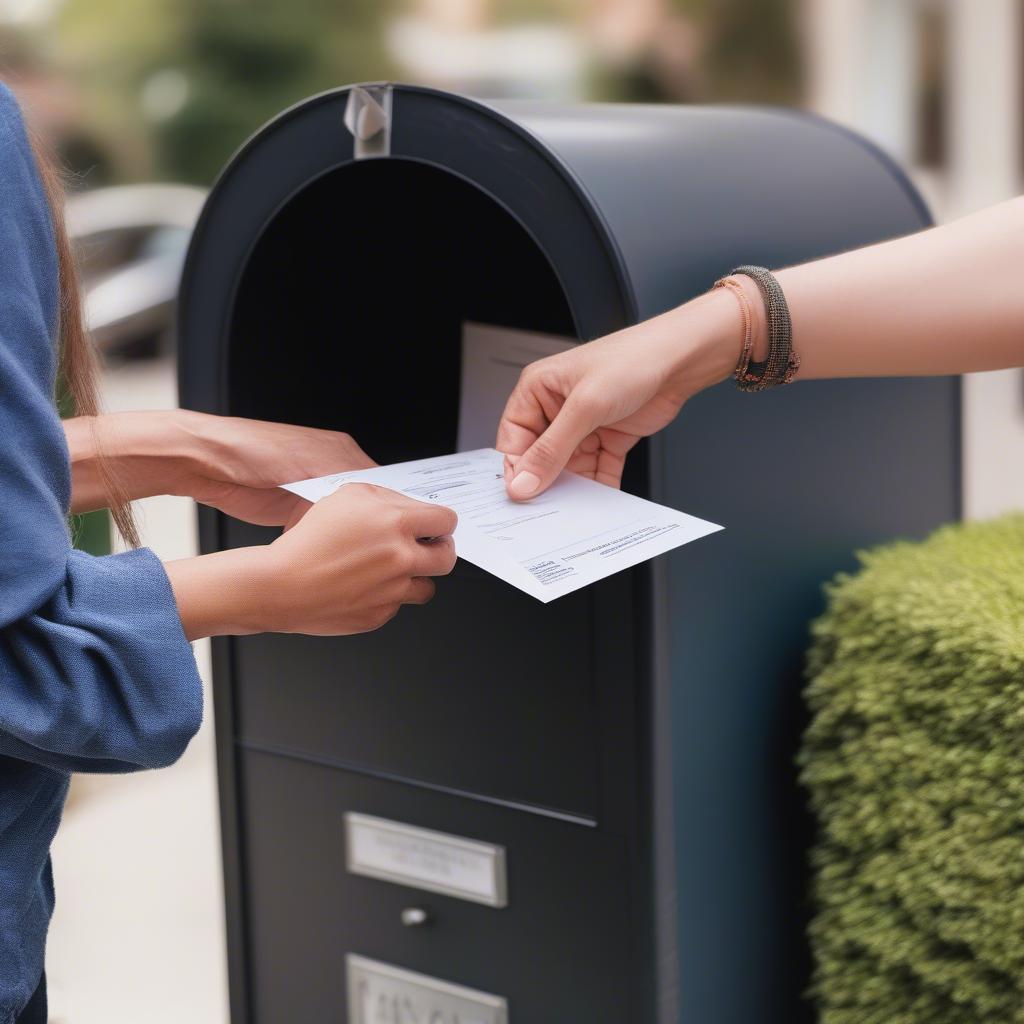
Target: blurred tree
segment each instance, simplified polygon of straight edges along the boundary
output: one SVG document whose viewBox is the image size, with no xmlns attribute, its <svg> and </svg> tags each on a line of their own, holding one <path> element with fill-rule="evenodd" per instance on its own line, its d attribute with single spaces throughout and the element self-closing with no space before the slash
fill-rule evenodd
<svg viewBox="0 0 1024 1024">
<path fill-rule="evenodd" d="M 704 42 L 700 70 L 700 100 L 795 104 L 800 101 L 802 86 L 802 71 L 796 21 L 796 0 L 670 0 L 676 10 L 694 19 L 700 27 Z"/>
<path fill-rule="evenodd" d="M 184 0 L 184 32 L 175 62 L 186 78 L 189 93 L 180 111 L 156 127 L 160 165 L 179 180 L 207 184 L 235 148 L 254 130 L 283 108 L 315 92 L 351 81 L 387 77 L 389 69 L 383 47 L 382 23 L 390 6 L 377 0 L 348 0 L 344 6 L 328 0 Z"/>
<path fill-rule="evenodd" d="M 580 0 L 492 0 L 489 10 L 494 21 L 499 24 L 514 24 L 526 21 L 549 22 L 559 22 L 579 16 Z"/>
<path fill-rule="evenodd" d="M 42 30 L 52 67 L 71 78 L 81 101 L 83 118 L 108 155 L 113 167 L 106 177 L 122 180 L 135 180 L 152 176 L 150 126 L 140 101 L 142 86 L 155 69 L 165 65 L 179 46 L 182 30 L 181 11 L 177 0 L 67 0 L 57 10 L 56 25 Z M 74 162 L 71 169 L 88 174 L 90 164 Z"/>
<path fill-rule="evenodd" d="M 596 97 L 639 102 L 748 102 L 793 104 L 800 101 L 802 78 L 796 24 L 796 0 L 647 0 L 642 7 L 627 0 L 577 0 L 583 12 L 590 12 L 598 43 L 598 59 L 591 88 Z M 633 33 L 632 40 L 617 40 L 622 30 Z"/>
<path fill-rule="evenodd" d="M 307 95 L 348 81 L 387 77 L 391 70 L 384 51 L 383 27 L 397 0 L 277 0 L 67 0 L 59 17 L 62 56 L 90 97 L 92 114 L 121 138 L 118 145 L 124 178 L 156 175 L 199 184 L 209 184 L 235 148 L 272 115 Z"/>
<path fill-rule="evenodd" d="M 235 148 L 267 119 L 308 94 L 351 81 L 387 78 L 399 73 L 387 55 L 386 29 L 393 16 L 411 10 L 415 0 L 169 0 L 63 0 L 55 31 L 45 35 L 56 67 L 69 69 L 84 102 L 86 116 L 122 181 L 157 176 L 208 185 Z M 626 54 L 606 39 L 612 57 L 595 54 L 594 97 L 625 100 L 798 102 L 802 86 L 794 0 L 650 0 L 642 7 L 660 9 L 646 29 L 647 43 L 633 41 Z M 630 14 L 633 0 L 485 0 L 480 15 L 485 24 L 531 21 L 567 22 L 585 26 L 608 11 Z"/>
</svg>

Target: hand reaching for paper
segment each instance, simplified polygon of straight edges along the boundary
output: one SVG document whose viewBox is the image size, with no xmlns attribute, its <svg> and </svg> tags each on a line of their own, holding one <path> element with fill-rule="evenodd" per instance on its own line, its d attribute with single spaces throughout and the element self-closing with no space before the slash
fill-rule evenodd
<svg viewBox="0 0 1024 1024">
<path fill-rule="evenodd" d="M 127 501 L 163 493 L 186 496 L 247 522 L 269 526 L 292 526 L 309 509 L 309 503 L 277 486 L 299 474 L 310 476 L 374 467 L 374 463 L 349 435 L 334 431 L 233 417 L 219 417 L 183 410 L 128 412 L 66 420 L 64 424 L 72 460 L 72 512 L 82 512 L 108 506 L 114 491 Z"/>
<path fill-rule="evenodd" d="M 224 416 L 216 422 L 216 439 L 219 456 L 212 465 L 199 467 L 182 478 L 179 491 L 227 514 L 254 524 L 291 527 L 308 511 L 310 504 L 277 486 L 294 476 L 297 469 L 311 476 L 333 472 L 371 468 L 376 464 L 347 433 Z"/>
<path fill-rule="evenodd" d="M 687 398 L 723 374 L 721 349 L 709 351 L 693 341 L 707 336 L 701 328 L 700 303 L 697 299 L 693 335 L 680 337 L 678 328 L 669 330 L 662 317 L 651 320 L 638 329 L 616 333 L 533 363 L 525 368 L 503 412 L 495 447 L 506 455 L 505 474 L 510 498 L 524 501 L 542 493 L 565 469 L 613 487 L 620 486 L 626 455 L 641 440 L 670 424 Z M 722 297 L 713 295 L 707 301 L 718 304 Z"/>
</svg>

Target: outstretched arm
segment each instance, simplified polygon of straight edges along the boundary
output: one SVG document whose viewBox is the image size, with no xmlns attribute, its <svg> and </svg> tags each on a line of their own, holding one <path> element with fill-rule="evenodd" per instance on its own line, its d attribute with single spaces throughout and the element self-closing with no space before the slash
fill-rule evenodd
<svg viewBox="0 0 1024 1024">
<path fill-rule="evenodd" d="M 375 464 L 349 435 L 340 432 L 179 410 L 120 413 L 63 420 L 72 472 L 71 509 L 75 514 L 109 506 L 113 499 L 133 500 L 163 493 L 186 496 L 247 521 L 263 525 L 285 525 L 293 522 L 309 504 L 277 486 L 283 482 L 370 467 Z"/>
<path fill-rule="evenodd" d="M 954 374 L 1024 365 L 1024 291 L 1015 280 L 1024 263 L 1024 199 L 1016 199 L 942 227 L 780 271 L 777 276 L 789 304 L 793 322 L 793 343 L 802 360 L 798 380 L 832 377 Z M 648 321 L 527 367 L 508 403 L 499 428 L 497 447 L 507 455 L 506 472 L 511 497 L 523 500 L 543 491 L 565 467 L 617 487 L 627 453 L 639 440 L 669 424 L 689 396 L 728 377 L 736 364 L 743 338 L 737 297 L 720 288 Z M 767 345 L 763 305 L 754 283 L 739 277 L 754 312 L 755 359 L 763 358 Z"/>
<path fill-rule="evenodd" d="M 920 233 L 778 272 L 794 321 L 794 340 L 802 359 L 800 378 L 958 374 L 1024 365 L 1024 290 L 1018 283 L 1024 263 L 1024 198 L 1018 198 L 949 224 Z"/>
</svg>

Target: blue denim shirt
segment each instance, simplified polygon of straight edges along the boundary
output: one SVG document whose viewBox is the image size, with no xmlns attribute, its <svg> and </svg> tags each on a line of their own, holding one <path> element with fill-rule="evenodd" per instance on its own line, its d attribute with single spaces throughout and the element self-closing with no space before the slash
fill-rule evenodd
<svg viewBox="0 0 1024 1024">
<path fill-rule="evenodd" d="M 71 772 L 120 772 L 168 765 L 179 757 L 201 720 L 201 689 L 191 649 L 183 633 L 168 579 L 159 560 L 148 550 L 97 558 L 72 550 L 67 523 L 70 495 L 70 460 L 53 399 L 57 359 L 58 274 L 51 220 L 18 107 L 10 91 L 0 83 L 0 1024 L 10 1024 L 29 1000 L 42 973 L 46 934 L 54 903 L 49 847 L 58 826 Z"/>
</svg>

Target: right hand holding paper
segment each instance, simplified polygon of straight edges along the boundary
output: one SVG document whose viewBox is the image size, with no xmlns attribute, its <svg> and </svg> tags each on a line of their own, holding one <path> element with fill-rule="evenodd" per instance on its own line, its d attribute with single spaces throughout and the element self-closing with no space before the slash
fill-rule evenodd
<svg viewBox="0 0 1024 1024">
<path fill-rule="evenodd" d="M 314 503 L 349 482 L 364 482 L 396 490 L 416 499 L 453 508 L 460 518 L 454 537 L 459 556 L 545 603 L 723 528 L 714 524 L 566 472 L 544 494 L 527 504 L 510 501 L 505 490 L 502 454 L 491 448 L 339 474 L 284 485 L 286 489 Z"/>
</svg>

